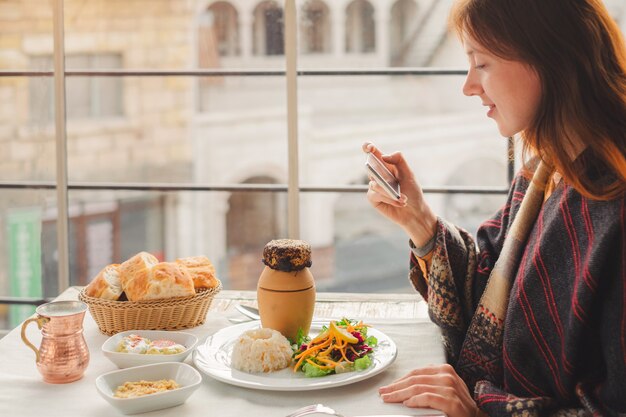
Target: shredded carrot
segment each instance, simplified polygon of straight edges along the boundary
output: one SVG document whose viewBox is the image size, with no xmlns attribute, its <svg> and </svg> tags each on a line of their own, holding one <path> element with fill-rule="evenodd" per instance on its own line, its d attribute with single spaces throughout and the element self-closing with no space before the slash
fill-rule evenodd
<svg viewBox="0 0 626 417">
<path fill-rule="evenodd" d="M 343 348 L 341 351 L 342 358 L 346 361 L 350 363 L 352 363 L 352 361 L 348 360 L 345 354 L 345 350 Z"/>
<path fill-rule="evenodd" d="M 346 319 L 347 325 L 338 325 L 334 322 L 331 322 L 331 326 L 312 340 L 305 350 L 294 355 L 294 359 L 297 359 L 297 364 L 293 367 L 294 372 L 298 371 L 304 362 L 323 370 L 333 370 L 341 363 L 330 358 L 331 353 L 336 350 L 340 358 L 347 363 L 354 363 L 348 359 L 346 354 L 349 348 L 355 356 L 359 355 L 350 342 L 346 340 L 346 334 L 337 328 L 342 328 L 351 335 L 355 330 L 360 332 L 363 327 L 369 327 L 361 321 L 356 325 L 352 325 L 350 321 Z"/>
<path fill-rule="evenodd" d="M 335 348 L 336 347 L 331 344 L 327 349 L 319 353 L 320 356 L 326 356 L 330 355 L 330 354 Z"/>
<path fill-rule="evenodd" d="M 294 368 L 294 372 L 296 372 L 299 368 L 304 359 L 306 358 L 313 352 L 321 349 L 332 342 L 332 339 L 329 338 L 324 342 L 320 345 L 312 347 L 309 348 L 295 357 L 297 359 L 299 359 L 295 367 Z"/>
<path fill-rule="evenodd" d="M 328 358 L 323 358 L 317 357 L 316 359 L 325 363 L 327 363 L 335 366 L 339 363 Z"/>
<path fill-rule="evenodd" d="M 358 354 L 356 350 L 351 346 L 349 346 L 349 349 L 352 350 L 353 353 L 358 356 Z"/>
<path fill-rule="evenodd" d="M 310 347 L 308 349 L 303 352 L 296 355 L 296 359 L 302 356 L 306 356 L 306 355 L 311 353 L 324 347 L 331 344 L 332 340 L 332 339 L 329 338 L 321 344 L 316 346 Z"/>
</svg>

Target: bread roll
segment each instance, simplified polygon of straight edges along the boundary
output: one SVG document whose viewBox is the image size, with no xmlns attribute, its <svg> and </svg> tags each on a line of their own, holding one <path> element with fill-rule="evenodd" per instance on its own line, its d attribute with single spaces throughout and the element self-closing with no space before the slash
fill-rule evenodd
<svg viewBox="0 0 626 417">
<path fill-rule="evenodd" d="M 215 268 L 208 258 L 201 256 L 192 257 L 180 258 L 176 260 L 176 263 L 187 268 L 192 277 L 195 288 L 213 288 L 218 286 L 219 282 L 215 275 Z"/>
<path fill-rule="evenodd" d="M 142 271 L 134 276 L 124 288 L 125 293 L 130 301 L 135 301 L 159 299 L 177 297 L 195 295 L 194 285 L 190 274 L 187 269 L 175 263 L 169 262 L 162 262 L 153 266 L 145 273 Z"/>
<path fill-rule="evenodd" d="M 127 289 L 133 286 L 133 282 L 137 279 L 143 281 L 147 281 L 151 268 L 160 262 L 155 256 L 147 252 L 140 252 L 121 264 L 119 268 L 120 280 L 121 285 L 129 300 L 133 301 L 128 293 Z"/>
<path fill-rule="evenodd" d="M 85 289 L 85 293 L 87 296 L 117 301 L 124 290 L 123 289 L 120 281 L 119 270 L 120 264 L 111 264 L 104 267 Z"/>
</svg>

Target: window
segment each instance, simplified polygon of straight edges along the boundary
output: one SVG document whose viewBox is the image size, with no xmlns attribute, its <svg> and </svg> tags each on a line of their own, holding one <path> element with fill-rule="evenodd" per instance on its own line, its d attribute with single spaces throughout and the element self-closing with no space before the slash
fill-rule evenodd
<svg viewBox="0 0 626 417">
<path fill-rule="evenodd" d="M 458 92 L 466 63 L 462 51 L 449 47 L 445 24 L 445 1 L 434 25 L 442 29 L 428 33 L 437 66 L 446 68 L 446 75 L 423 76 L 419 69 L 387 70 L 392 54 L 392 39 L 423 40 L 415 29 L 428 13 L 417 8 L 415 0 L 372 1 L 288 0 L 298 7 L 299 58 L 297 136 L 288 133 L 287 117 L 294 114 L 285 81 L 285 2 L 273 0 L 230 0 L 194 2 L 126 2 L 123 7 L 105 0 L 90 0 L 89 5 L 65 1 L 65 21 L 67 113 L 66 137 L 70 211 L 69 267 L 73 285 L 85 283 L 105 262 L 119 262 L 144 249 L 168 261 L 182 256 L 207 255 L 214 263 L 225 289 L 253 289 L 262 268 L 260 260 L 263 246 L 269 239 L 289 237 L 292 220 L 299 219 L 300 237 L 313 245 L 313 271 L 319 291 L 408 291 L 406 237 L 400 229 L 373 211 L 363 196 L 366 186 L 360 143 L 371 138 L 387 151 L 402 150 L 408 157 L 438 213 L 457 215 L 463 226 L 475 209 L 465 204 L 467 193 L 452 199 L 432 188 L 458 186 L 469 152 L 493 149 L 490 161 L 506 157 L 506 142 L 500 139 L 494 126 Z M 0 149 L 0 181 L 26 189 L 8 190 L 0 203 L 0 221 L 42 226 L 41 256 L 32 255 L 46 287 L 34 296 L 55 296 L 58 286 L 56 143 L 53 114 L 54 82 L 49 48 L 34 16 L 24 16 L 20 41 L 0 45 L 13 61 L 6 63 L 13 73 L 1 72 Z M 489 173 L 498 202 L 506 185 L 505 165 L 494 165 Z M 12 270 L 0 268 L 0 286 L 11 296 L 30 296 L 8 289 Z M 287 182 L 294 159 L 298 162 L 298 187 L 288 189 Z M 11 241 L 0 239 L 0 265 L 6 265 Z M 24 219 L 13 214 L 33 208 L 42 214 Z M 290 158 L 288 145 L 299 144 L 298 156 Z M 29 125 L 31 120 L 47 121 L 42 130 Z M 19 70 L 23 62 L 34 70 L 23 76 Z M 300 206 L 297 211 L 288 207 L 294 194 Z M 460 185 L 478 185 L 480 176 Z M 124 115 L 113 124 L 101 121 Z M 120 70 L 113 74 L 99 74 L 111 68 Z M 11 29 L 0 27 L 0 37 Z M 87 76 L 74 74 L 87 69 Z"/>
<path fill-rule="evenodd" d="M 229 197 L 226 218 L 227 226 L 226 233 L 228 257 L 228 278 L 233 289 L 243 289 L 254 288 L 263 266 L 259 261 L 259 242 L 267 242 L 279 236 L 287 236 L 286 222 L 283 214 L 286 210 L 287 202 L 284 194 L 261 192 L 235 192 Z M 242 184 L 271 184 L 279 182 L 272 178 L 264 176 L 257 176 L 245 180 Z"/>
<path fill-rule="evenodd" d="M 224 1 L 219 1 L 210 5 L 201 22 L 201 28 L 199 45 L 201 50 L 216 48 L 210 43 L 215 43 L 218 52 L 220 56 L 235 56 L 240 54 L 239 35 L 239 21 L 237 11 L 231 3 Z M 200 65 L 204 68 L 212 67 L 210 66 Z M 202 46 L 205 41 L 207 46 Z"/>
<path fill-rule="evenodd" d="M 374 52 L 376 48 L 376 27 L 374 17 L 374 9 L 371 3 L 366 0 L 354 0 L 346 7 L 346 52 L 353 53 L 365 53 Z"/>
<path fill-rule="evenodd" d="M 390 52 L 392 65 L 402 65 L 405 61 L 405 55 L 409 52 L 415 38 L 412 36 L 416 33 L 417 25 L 416 16 L 417 6 L 414 0 L 397 0 L 393 5 L 391 9 L 390 40 Z"/>
<path fill-rule="evenodd" d="M 254 36 L 254 55 L 284 55 L 284 29 L 283 10 L 276 1 L 263 1 L 254 9 L 254 26 L 253 30 Z"/>
<path fill-rule="evenodd" d="M 331 47 L 330 43 L 332 34 L 331 31 L 329 10 L 326 4 L 320 0 L 309 0 L 302 6 L 300 25 L 301 49 L 301 53 L 326 53 L 330 52 Z"/>
<path fill-rule="evenodd" d="M 117 117 L 123 115 L 123 86 L 121 78 L 105 77 L 73 77 L 66 80 L 67 118 L 72 120 Z M 120 54 L 79 54 L 66 56 L 66 67 L 84 70 L 99 68 L 118 69 L 122 67 L 122 59 Z M 36 124 L 52 122 L 54 109 L 52 79 L 49 79 L 47 88 L 48 94 L 46 98 L 47 105 L 42 106 L 39 81 L 31 82 L 30 91 L 30 120 Z M 52 68 L 52 56 L 31 58 L 31 69 Z"/>
</svg>

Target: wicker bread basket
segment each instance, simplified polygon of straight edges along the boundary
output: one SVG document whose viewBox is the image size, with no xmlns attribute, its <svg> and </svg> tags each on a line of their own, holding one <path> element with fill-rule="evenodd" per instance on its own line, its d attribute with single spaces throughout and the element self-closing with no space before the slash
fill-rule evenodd
<svg viewBox="0 0 626 417">
<path fill-rule="evenodd" d="M 221 283 L 216 287 L 209 289 L 198 289 L 195 296 L 178 297 L 174 298 L 144 301 L 113 301 L 87 296 L 84 288 L 79 294 L 79 299 L 87 304 L 93 318 L 96 322 L 101 332 L 110 336 L 126 330 L 177 330 L 195 327 L 204 323 L 208 310 L 214 297 L 222 288 Z"/>
</svg>

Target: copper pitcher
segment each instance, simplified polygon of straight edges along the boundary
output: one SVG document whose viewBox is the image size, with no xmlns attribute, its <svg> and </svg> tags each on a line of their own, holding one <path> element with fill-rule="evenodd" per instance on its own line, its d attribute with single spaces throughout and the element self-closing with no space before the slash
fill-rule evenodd
<svg viewBox="0 0 626 417">
<path fill-rule="evenodd" d="M 85 303 L 78 301 L 57 301 L 41 305 L 36 308 L 36 317 L 27 319 L 23 324 L 21 330 L 22 341 L 36 353 L 36 365 L 45 382 L 52 383 L 67 383 L 75 381 L 82 377 L 89 362 L 89 351 L 83 335 L 83 321 L 85 313 L 88 307 Z M 25 332 L 29 322 L 35 322 L 42 331 L 42 340 L 39 350 L 27 339 Z"/>
</svg>

